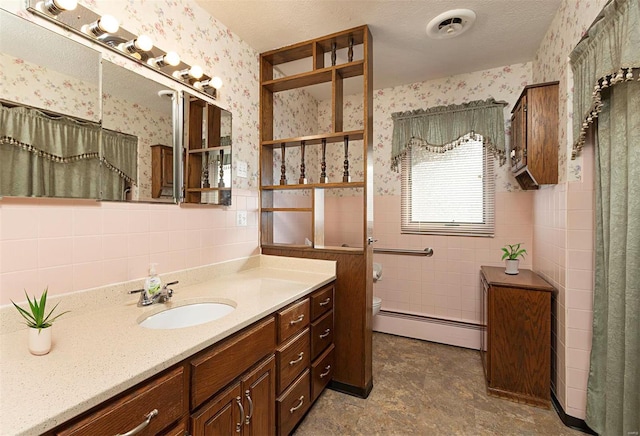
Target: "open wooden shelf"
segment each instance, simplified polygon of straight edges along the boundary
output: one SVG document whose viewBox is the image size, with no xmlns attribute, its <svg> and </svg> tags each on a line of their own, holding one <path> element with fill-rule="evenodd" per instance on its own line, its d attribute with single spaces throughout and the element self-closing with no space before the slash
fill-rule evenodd
<svg viewBox="0 0 640 436">
<path fill-rule="evenodd" d="M 231 146 L 219 146 L 217 147 L 212 147 L 196 149 L 192 149 L 188 150 L 189 155 L 190 154 L 200 154 L 209 152 L 213 152 L 222 150 L 227 151 L 227 150 L 231 151 Z"/>
<path fill-rule="evenodd" d="M 373 237 L 371 220 L 373 215 L 372 193 L 368 191 L 373 184 L 371 158 L 373 151 L 373 44 L 370 29 L 364 25 L 260 54 L 260 215 L 260 243 L 263 254 L 328 260 L 336 262 L 335 313 L 335 332 L 349 332 L 335 342 L 335 369 L 331 383 L 338 390 L 366 398 L 372 386 L 372 277 L 371 270 L 373 251 L 368 239 Z M 330 118 L 331 132 L 286 138 L 281 136 L 307 133 L 281 126 L 291 119 L 276 119 L 286 112 L 286 99 L 278 99 L 278 91 L 301 90 L 316 84 L 324 84 L 331 89 L 331 104 L 327 114 Z M 303 140 L 305 145 L 313 145 L 309 169 L 315 173 L 317 164 L 338 172 L 346 165 L 354 182 L 341 182 L 342 175 L 332 177 L 336 182 L 277 185 L 283 172 L 290 177 L 292 169 L 300 167 L 277 155 L 280 147 L 300 147 L 300 165 L 306 165 L 301 147 Z M 336 226 L 333 214 L 334 200 L 331 190 L 359 188 L 350 192 L 362 213 L 352 217 L 355 223 L 345 223 L 349 236 L 329 226 Z M 352 112 L 346 101 L 345 87 L 351 82 L 348 78 L 357 76 L 362 82 L 362 106 Z M 306 65 L 309 71 L 282 77 L 276 66 L 296 61 Z M 341 238 L 350 237 L 359 232 L 362 237 L 359 247 L 341 247 Z M 321 154 L 316 146 L 324 140 L 332 145 L 329 153 Z M 335 153 L 346 137 L 355 143 L 350 149 Z M 303 240 L 311 240 L 311 246 L 303 244 Z M 275 207 L 280 204 L 299 207 Z M 318 115 L 313 111 L 308 115 L 314 118 Z M 351 124 L 354 115 L 358 124 Z M 362 130 L 343 131 L 357 127 Z M 325 245 L 325 239 L 333 245 Z M 283 243 L 286 239 L 294 243 Z"/>
<path fill-rule="evenodd" d="M 365 183 L 361 181 L 357 182 L 345 182 L 323 183 L 296 184 L 280 185 L 273 185 L 261 186 L 261 190 L 275 190 L 316 189 L 324 189 L 347 188 L 360 188 L 365 186 Z"/>
<path fill-rule="evenodd" d="M 275 140 L 263 141 L 261 146 L 272 147 L 279 147 L 284 143 L 285 147 L 300 146 L 301 141 L 305 141 L 305 145 L 317 145 L 322 143 L 322 139 L 326 139 L 327 143 L 335 143 L 344 141 L 344 136 L 348 137 L 349 141 L 363 140 L 364 130 L 353 130 L 355 131 L 339 132 L 304 136 L 300 137 L 279 139 Z"/>
<path fill-rule="evenodd" d="M 281 48 L 262 53 L 261 58 L 273 66 L 319 55 L 331 51 L 331 45 L 335 42 L 338 50 L 348 47 L 351 38 L 354 45 L 358 45 L 363 44 L 365 31 L 368 31 L 367 26 L 359 26 L 354 28 L 328 35 L 324 37 L 291 45 Z"/>
<path fill-rule="evenodd" d="M 331 82 L 333 78 L 333 73 L 334 69 L 338 73 L 342 79 L 359 76 L 363 75 L 364 65 L 364 61 L 361 60 L 339 65 L 327 67 L 294 75 L 266 81 L 262 83 L 262 86 L 272 92 L 278 92 L 305 87 L 324 83 Z"/>
<path fill-rule="evenodd" d="M 261 208 L 262 213 L 263 212 L 313 212 L 313 208 L 282 208 L 268 207 L 265 207 Z"/>
<path fill-rule="evenodd" d="M 203 192 L 222 191 L 231 191 L 231 187 L 225 187 L 221 188 L 215 187 L 210 187 L 208 188 L 188 188 L 187 187 L 186 192 Z"/>
</svg>

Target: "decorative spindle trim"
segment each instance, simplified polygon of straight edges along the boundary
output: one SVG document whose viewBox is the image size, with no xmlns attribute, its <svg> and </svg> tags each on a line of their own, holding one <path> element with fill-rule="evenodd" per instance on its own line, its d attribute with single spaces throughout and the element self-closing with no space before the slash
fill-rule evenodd
<svg viewBox="0 0 640 436">
<path fill-rule="evenodd" d="M 336 42 L 332 42 L 331 49 L 331 65 L 334 66 L 336 65 L 337 55 L 337 47 Z"/>
<path fill-rule="evenodd" d="M 301 141 L 301 158 L 300 173 L 299 184 L 306 184 L 307 182 L 305 171 L 306 170 L 305 163 L 305 148 L 306 144 L 305 141 Z"/>
<path fill-rule="evenodd" d="M 348 62 L 353 62 L 353 50 L 354 42 L 353 37 L 351 37 L 349 38 L 348 57 Z"/>
<path fill-rule="evenodd" d="M 327 142 L 325 138 L 323 138 L 322 141 L 322 153 L 321 168 L 320 183 L 327 183 L 328 181 L 327 175 L 326 172 L 326 146 Z"/>
<path fill-rule="evenodd" d="M 344 136 L 344 165 L 343 182 L 350 182 L 351 178 L 349 172 L 349 160 L 348 156 L 349 140 L 348 136 Z"/>
<path fill-rule="evenodd" d="M 280 185 L 286 185 L 287 183 L 286 173 L 285 156 L 285 149 L 286 151 L 285 143 L 281 143 L 281 170 Z"/>
<path fill-rule="evenodd" d="M 224 150 L 220 150 L 219 153 L 219 176 L 218 187 L 223 188 L 221 187 L 225 187 L 224 178 Z"/>
</svg>

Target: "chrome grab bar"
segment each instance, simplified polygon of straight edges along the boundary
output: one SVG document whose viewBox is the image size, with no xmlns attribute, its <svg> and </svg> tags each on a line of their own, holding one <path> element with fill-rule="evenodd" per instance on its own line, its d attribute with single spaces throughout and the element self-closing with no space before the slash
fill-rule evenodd
<svg viewBox="0 0 640 436">
<path fill-rule="evenodd" d="M 434 252 L 432 248 L 428 247 L 422 250 L 406 249 L 380 248 L 374 248 L 373 251 L 375 253 L 388 254 L 403 255 L 420 256 L 424 256 L 431 257 Z"/>
</svg>

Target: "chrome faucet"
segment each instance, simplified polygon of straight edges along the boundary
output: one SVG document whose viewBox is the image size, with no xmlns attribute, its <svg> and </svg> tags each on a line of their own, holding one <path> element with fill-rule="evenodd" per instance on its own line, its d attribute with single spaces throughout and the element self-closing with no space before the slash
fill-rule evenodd
<svg viewBox="0 0 640 436">
<path fill-rule="evenodd" d="M 170 300 L 173 294 L 173 290 L 168 287 L 179 283 L 178 281 L 174 281 L 168 283 L 163 286 L 161 290 L 152 296 L 151 297 L 145 289 L 141 289 L 133 290 L 128 292 L 129 294 L 140 293 L 140 297 L 137 306 L 142 307 L 150 305 L 156 303 L 165 303 Z"/>
</svg>

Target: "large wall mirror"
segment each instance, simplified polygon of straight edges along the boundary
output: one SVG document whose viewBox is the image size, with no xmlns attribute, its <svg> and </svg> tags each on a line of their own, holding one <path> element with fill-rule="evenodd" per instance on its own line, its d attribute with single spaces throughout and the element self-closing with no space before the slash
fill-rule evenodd
<svg viewBox="0 0 640 436">
<path fill-rule="evenodd" d="M 98 199 L 100 189 L 99 169 L 100 125 L 100 104 L 99 77 L 100 53 L 1 9 L 0 12 L 0 196 L 84 198 Z"/>
<path fill-rule="evenodd" d="M 103 59 L 102 81 L 103 105 L 103 144 L 104 164 L 102 168 L 102 199 L 107 200 L 166 202 L 174 202 L 174 105 L 178 104 L 176 91 L 137 73 Z"/>
<path fill-rule="evenodd" d="M 115 201 L 174 202 L 222 205 L 231 205 L 231 113 L 191 93 L 181 91 L 178 82 L 168 86 L 155 82 L 144 68 L 133 71 L 102 59 L 101 53 L 64 36 L 0 9 L 0 161 L 0 196 L 82 198 Z M 164 83 L 172 82 L 162 77 Z"/>
</svg>

